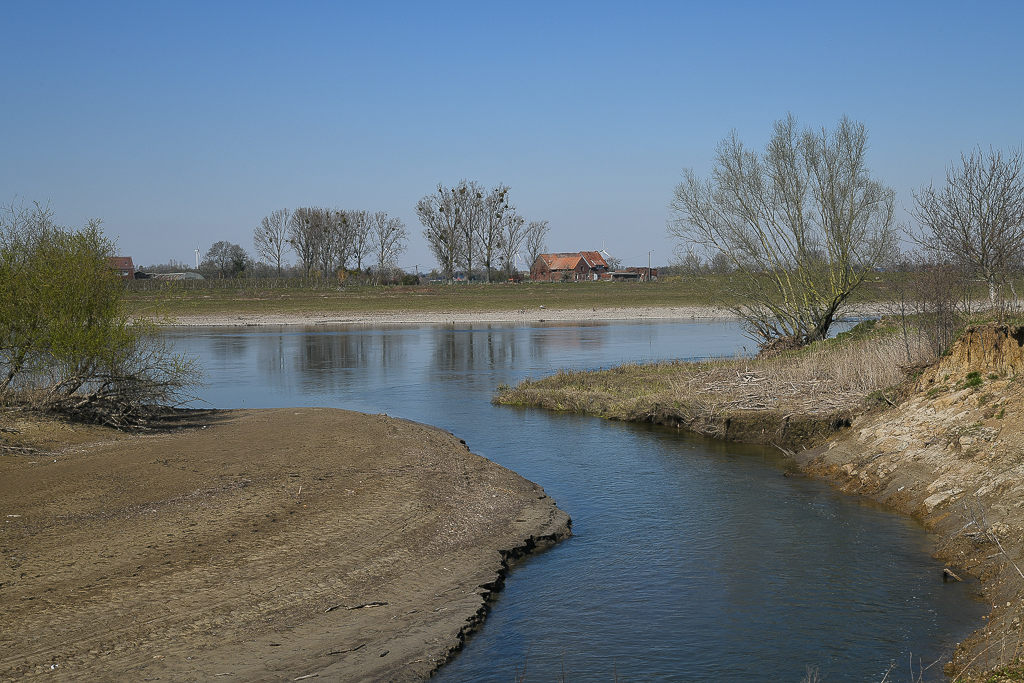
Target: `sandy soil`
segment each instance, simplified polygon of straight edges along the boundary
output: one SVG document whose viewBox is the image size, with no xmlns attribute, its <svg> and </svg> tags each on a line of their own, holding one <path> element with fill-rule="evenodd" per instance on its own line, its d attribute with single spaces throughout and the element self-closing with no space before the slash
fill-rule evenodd
<svg viewBox="0 0 1024 683">
<path fill-rule="evenodd" d="M 526 552 L 547 546 L 569 533 L 569 519 L 538 486 L 474 454 L 452 434 L 425 425 L 332 409 L 199 412 L 164 430 L 135 435 L 3 415 L 0 419 L 0 553 L 0 681 L 36 676 L 72 681 L 289 681 L 315 677 L 340 681 L 422 680 L 461 645 L 463 635 L 482 620 L 490 593 L 501 586 L 507 565 Z"/>
<path fill-rule="evenodd" d="M 439 313 L 429 313 L 404 311 L 373 314 L 265 314 L 185 315 L 160 323 L 172 326 L 240 326 L 263 325 L 369 324 L 373 325 L 394 324 L 530 323 L 564 321 L 599 321 L 692 320 L 735 319 L 728 310 L 712 307 L 631 307 L 625 308 L 557 309 L 541 308 L 520 309 L 511 311 L 458 311 Z"/>
</svg>

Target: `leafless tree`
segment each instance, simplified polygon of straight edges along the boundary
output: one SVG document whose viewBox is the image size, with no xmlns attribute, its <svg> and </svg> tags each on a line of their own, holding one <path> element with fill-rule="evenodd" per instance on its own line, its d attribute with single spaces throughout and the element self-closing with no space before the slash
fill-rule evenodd
<svg viewBox="0 0 1024 683">
<path fill-rule="evenodd" d="M 723 302 L 745 321 L 748 331 L 765 343 L 788 336 L 803 344 L 823 338 L 851 295 L 877 265 L 883 262 L 895 245 L 894 191 L 870 176 L 866 165 L 867 135 L 864 125 L 842 117 L 834 131 L 798 130 L 794 115 L 776 122 L 774 132 L 763 154 L 747 150 L 734 132 L 719 144 L 710 177 L 705 181 L 688 168 L 673 194 L 669 235 L 710 255 L 725 254 L 735 269 L 729 283 L 716 282 L 722 292 L 740 303 Z"/>
<path fill-rule="evenodd" d="M 526 227 L 525 218 L 514 212 L 506 217 L 504 228 L 504 235 L 501 242 L 500 256 L 501 266 L 507 276 L 512 277 L 516 271 L 516 261 L 521 247 L 526 237 Z"/>
<path fill-rule="evenodd" d="M 290 249 L 288 240 L 289 230 L 290 212 L 286 209 L 280 209 L 263 218 L 260 225 L 254 232 L 254 245 L 257 256 L 262 260 L 276 267 L 277 277 L 281 276 L 281 266 L 284 254 Z"/>
<path fill-rule="evenodd" d="M 488 283 L 497 263 L 511 275 L 515 270 L 515 259 L 524 241 L 529 247 L 531 234 L 541 251 L 547 230 L 547 221 L 532 222 L 527 226 L 509 199 L 510 188 L 502 184 L 488 191 L 474 181 L 463 180 L 457 185 L 448 189 L 439 183 L 436 193 L 423 197 L 416 205 L 417 216 L 425 228 L 423 234 L 437 261 L 444 280 L 451 282 L 458 267 L 464 267 L 467 277 L 472 277 L 475 264 L 482 262 Z"/>
<path fill-rule="evenodd" d="M 474 262 L 479 250 L 478 233 L 485 214 L 485 190 L 475 181 L 462 180 L 454 190 L 454 195 L 457 208 L 459 237 L 462 244 L 460 255 L 466 274 L 467 282 L 472 279 Z"/>
<path fill-rule="evenodd" d="M 549 230 L 548 221 L 545 220 L 541 221 L 531 221 L 526 228 L 525 244 L 529 261 L 528 267 L 532 268 L 539 255 L 545 252 L 547 248 L 546 241 L 546 236 Z"/>
<path fill-rule="evenodd" d="M 251 260 L 247 252 L 239 245 L 224 241 L 218 241 L 206 252 L 202 268 L 209 273 L 214 273 L 221 277 L 229 278 L 238 276 L 248 268 Z"/>
<path fill-rule="evenodd" d="M 349 221 L 349 213 L 338 209 L 322 209 L 319 217 L 317 235 L 318 244 L 316 250 L 318 267 L 324 277 L 331 276 L 337 271 L 346 267 L 351 251 L 352 238 Z"/>
<path fill-rule="evenodd" d="M 463 248 L 461 225 L 462 218 L 456 188 L 446 188 L 439 183 L 436 194 L 427 195 L 418 202 L 415 209 L 419 220 L 424 227 L 423 235 L 436 259 L 443 278 L 447 282 L 452 282 L 457 265 L 460 261 Z"/>
<path fill-rule="evenodd" d="M 363 210 L 347 211 L 351 241 L 351 256 L 355 261 L 356 269 L 362 272 L 364 259 L 369 255 L 372 248 L 371 233 L 372 222 L 370 212 Z"/>
<path fill-rule="evenodd" d="M 318 208 L 310 207 L 304 207 L 295 210 L 291 216 L 288 241 L 301 262 L 305 278 L 310 276 L 318 258 L 319 242 L 323 210 Z"/>
<path fill-rule="evenodd" d="M 478 250 L 484 267 L 485 281 L 489 283 L 492 268 L 500 253 L 505 235 L 506 224 L 515 213 L 515 207 L 510 204 L 508 198 L 509 188 L 502 183 L 488 192 L 484 198 L 481 217 L 476 227 Z"/>
<path fill-rule="evenodd" d="M 371 226 L 371 238 L 377 262 L 377 276 L 384 280 L 389 270 L 396 266 L 396 262 L 399 255 L 404 252 L 408 235 L 404 222 L 397 217 L 389 218 L 385 212 L 378 212 L 372 215 Z"/>
<path fill-rule="evenodd" d="M 990 302 L 995 305 L 1012 269 L 1024 261 L 1024 157 L 1020 148 L 1012 149 L 1007 153 L 991 149 L 986 153 L 977 147 L 970 155 L 961 154 L 961 162 L 946 169 L 946 186 L 938 190 L 933 183 L 915 193 L 913 214 L 922 231 L 914 236 L 918 243 L 937 260 L 965 266 L 987 282 Z"/>
<path fill-rule="evenodd" d="M 720 252 L 713 255 L 710 262 L 709 267 L 713 273 L 722 274 L 727 274 L 733 271 L 733 264 L 727 255 Z"/>
<path fill-rule="evenodd" d="M 922 332 L 934 357 L 938 357 L 948 349 L 960 332 L 962 324 L 969 314 L 969 310 L 965 308 L 964 290 L 969 288 L 969 274 L 954 265 L 936 263 L 917 253 L 899 253 L 887 267 L 890 274 L 886 280 L 889 292 L 886 307 L 900 325 L 908 363 L 912 363 L 911 331 L 915 329 Z"/>
<path fill-rule="evenodd" d="M 694 251 L 691 245 L 685 245 L 687 248 L 683 249 L 683 245 L 677 245 L 676 249 L 674 250 L 677 260 L 671 265 L 678 269 L 681 274 L 692 276 L 696 276 L 702 274 L 705 268 L 703 261 Z"/>
</svg>

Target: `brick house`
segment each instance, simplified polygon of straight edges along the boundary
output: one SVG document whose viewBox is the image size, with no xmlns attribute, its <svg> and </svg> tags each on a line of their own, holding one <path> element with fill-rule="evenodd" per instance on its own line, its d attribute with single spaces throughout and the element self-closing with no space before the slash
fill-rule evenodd
<svg viewBox="0 0 1024 683">
<path fill-rule="evenodd" d="M 584 251 L 583 252 L 540 254 L 530 269 L 530 280 L 539 281 L 557 282 L 564 281 L 590 281 L 606 278 L 610 267 L 598 251 Z"/>
<path fill-rule="evenodd" d="M 135 268 L 133 262 L 132 257 L 128 256 L 117 256 L 108 258 L 107 262 L 109 267 L 116 272 L 117 276 L 123 279 L 130 280 L 135 279 Z"/>
</svg>

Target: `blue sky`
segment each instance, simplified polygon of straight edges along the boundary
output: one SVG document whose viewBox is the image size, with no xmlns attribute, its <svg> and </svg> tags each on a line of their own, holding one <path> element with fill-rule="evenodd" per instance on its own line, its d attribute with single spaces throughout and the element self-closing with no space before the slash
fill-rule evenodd
<svg viewBox="0 0 1024 683">
<path fill-rule="evenodd" d="M 805 125 L 833 127 L 843 114 L 867 124 L 870 140 L 869 165 L 910 206 L 912 189 L 944 177 L 945 166 L 975 145 L 1007 149 L 1024 141 L 1024 2 L 892 2 L 198 3 L 0 2 L 0 201 L 48 200 L 63 225 L 81 226 L 87 218 L 100 217 L 122 252 L 141 264 L 193 260 L 196 242 L 204 252 L 213 241 L 228 240 L 252 250 L 252 230 L 274 209 L 313 205 L 381 211 L 403 218 L 412 237 L 400 265 L 426 270 L 434 265 L 413 208 L 420 197 L 465 178 L 489 187 L 504 181 L 523 217 L 550 221 L 548 247 L 556 252 L 605 247 L 627 265 L 666 264 L 673 244 L 664 236 L 669 200 L 684 166 L 707 172 L 716 144 L 735 128 L 746 144 L 762 148 L 775 121 L 792 111 Z"/>
</svg>

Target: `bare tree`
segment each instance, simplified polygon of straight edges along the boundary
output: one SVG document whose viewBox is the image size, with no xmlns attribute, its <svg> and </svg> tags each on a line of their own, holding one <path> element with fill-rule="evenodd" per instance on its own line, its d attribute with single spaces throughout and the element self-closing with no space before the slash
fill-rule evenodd
<svg viewBox="0 0 1024 683">
<path fill-rule="evenodd" d="M 702 260 L 694 251 L 692 245 L 686 245 L 685 250 L 682 245 L 677 245 L 674 252 L 677 259 L 671 266 L 678 269 L 681 274 L 691 276 L 697 276 L 704 272 L 705 266 Z"/>
<path fill-rule="evenodd" d="M 495 261 L 499 255 L 505 235 L 505 227 L 508 220 L 515 212 L 515 207 L 510 204 L 508 198 L 509 187 L 500 184 L 489 192 L 484 197 L 481 217 L 476 227 L 476 231 L 479 254 L 484 266 L 485 282 L 490 282 L 490 274 Z"/>
<path fill-rule="evenodd" d="M 347 211 L 351 241 L 351 257 L 355 259 L 357 270 L 362 271 L 364 261 L 370 253 L 372 246 L 370 234 L 372 225 L 371 214 L 365 210 Z"/>
<path fill-rule="evenodd" d="M 931 184 L 914 194 L 915 205 L 912 213 L 921 228 L 921 233 L 913 237 L 935 259 L 967 267 L 988 284 L 990 304 L 995 305 L 1012 269 L 1024 261 L 1024 157 L 1020 148 L 1010 150 L 1005 156 L 1001 150 L 990 149 L 987 154 L 977 147 L 969 156 L 961 154 L 961 165 L 947 167 L 945 188 L 937 189 Z"/>
<path fill-rule="evenodd" d="M 248 268 L 251 260 L 247 252 L 239 245 L 224 241 L 218 241 L 211 246 L 204 256 L 203 269 L 217 274 L 221 277 L 229 278 L 238 276 Z"/>
<path fill-rule="evenodd" d="M 462 180 L 454 190 L 454 195 L 458 220 L 457 225 L 462 248 L 460 253 L 462 262 L 465 268 L 467 282 L 472 279 L 474 259 L 478 255 L 479 247 L 477 238 L 485 212 L 484 200 L 485 190 L 475 181 Z"/>
<path fill-rule="evenodd" d="M 546 241 L 546 236 L 549 230 L 548 221 L 545 220 L 541 221 L 531 221 L 526 228 L 525 244 L 529 261 L 528 267 L 532 268 L 539 255 L 545 252 L 547 248 Z"/>
<path fill-rule="evenodd" d="M 254 232 L 254 245 L 257 256 L 262 260 L 276 267 L 277 277 L 281 276 L 281 266 L 284 254 L 290 249 L 288 240 L 290 215 L 288 209 L 280 209 L 263 218 L 260 225 Z"/>
<path fill-rule="evenodd" d="M 372 215 L 371 226 L 371 238 L 377 262 L 377 276 L 384 280 L 388 271 L 396 265 L 397 258 L 405 249 L 408 236 L 404 222 L 397 217 L 389 218 L 385 212 L 378 212 Z"/>
<path fill-rule="evenodd" d="M 525 219 L 517 213 L 513 212 L 506 217 L 500 252 L 501 266 L 507 276 L 512 277 L 516 271 L 516 261 L 520 249 L 527 235 Z"/>
<path fill-rule="evenodd" d="M 709 180 L 700 179 L 691 169 L 684 170 L 683 181 L 676 187 L 670 207 L 674 218 L 667 229 L 670 236 L 703 250 L 710 256 L 721 252 L 732 262 L 734 272 L 729 283 L 715 282 L 729 298 L 722 303 L 744 319 L 748 331 L 765 343 L 787 336 L 802 344 L 824 338 L 850 297 L 877 265 L 882 263 L 895 245 L 894 191 L 870 176 L 866 166 L 867 134 L 864 125 L 842 117 L 834 131 L 799 130 L 793 114 L 775 123 L 773 134 L 762 156 L 745 148 L 735 132 L 719 144 Z"/>
<path fill-rule="evenodd" d="M 524 221 L 509 200 L 510 189 L 502 184 L 488 191 L 474 181 L 462 180 L 456 187 L 448 188 L 439 183 L 436 193 L 422 198 L 416 205 L 417 216 L 425 229 L 423 234 L 436 258 L 443 278 L 450 283 L 458 266 L 465 267 L 467 278 L 472 277 L 475 263 L 483 263 L 486 281 L 490 282 L 492 271 L 499 266 L 511 275 L 514 271 L 516 257 L 525 240 L 528 246 L 531 235 L 541 250 L 547 230 L 547 221 L 534 222 L 524 227 Z"/>
<path fill-rule="evenodd" d="M 461 239 L 460 221 L 462 220 L 455 188 L 446 188 L 439 183 L 436 194 L 428 195 L 419 200 L 415 209 L 419 220 L 424 227 L 423 235 L 436 259 L 445 282 L 452 282 L 455 270 L 460 259 L 463 246 Z"/>
<path fill-rule="evenodd" d="M 911 330 L 919 330 L 927 341 L 933 357 L 938 357 L 948 349 L 958 335 L 966 315 L 963 307 L 962 292 L 969 284 L 963 271 L 949 264 L 937 264 L 916 253 L 900 253 L 888 267 L 891 274 L 887 279 L 889 294 L 886 307 L 899 323 L 908 364 L 913 362 L 910 338 Z"/>
<path fill-rule="evenodd" d="M 728 256 L 720 252 L 712 256 L 709 266 L 711 272 L 719 274 L 727 274 L 733 271 L 733 263 Z"/>
<path fill-rule="evenodd" d="M 293 212 L 290 220 L 288 241 L 298 257 L 302 265 L 305 277 L 310 276 L 319 256 L 321 227 L 323 210 L 318 208 L 304 208 L 297 209 Z"/>
<path fill-rule="evenodd" d="M 316 249 L 316 262 L 323 277 L 329 277 L 338 270 L 344 268 L 350 255 L 352 238 L 347 212 L 340 210 L 320 209 L 315 232 L 317 244 Z"/>
</svg>

